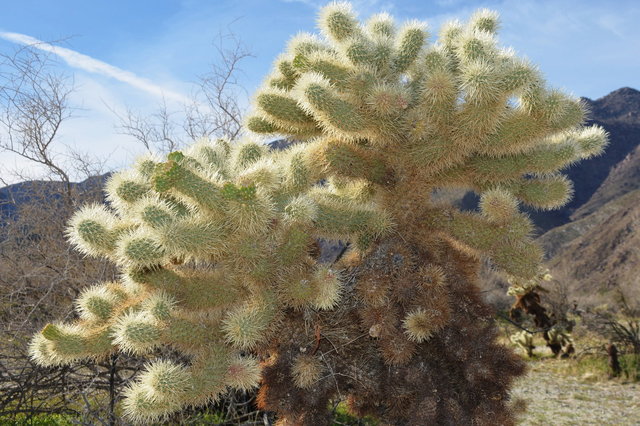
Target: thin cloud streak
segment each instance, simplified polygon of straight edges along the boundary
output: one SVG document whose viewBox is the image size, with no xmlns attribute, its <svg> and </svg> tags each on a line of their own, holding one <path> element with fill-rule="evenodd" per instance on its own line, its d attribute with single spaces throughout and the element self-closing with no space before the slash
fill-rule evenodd
<svg viewBox="0 0 640 426">
<path fill-rule="evenodd" d="M 8 32 L 0 32 L 0 38 L 4 39 L 8 41 L 32 47 L 43 51 L 52 53 L 63 59 L 69 66 L 89 72 L 106 76 L 124 83 L 155 96 L 176 101 L 184 104 L 192 102 L 188 97 L 180 93 L 168 90 L 130 72 L 93 58 L 70 49 L 53 45 L 24 34 Z"/>
</svg>

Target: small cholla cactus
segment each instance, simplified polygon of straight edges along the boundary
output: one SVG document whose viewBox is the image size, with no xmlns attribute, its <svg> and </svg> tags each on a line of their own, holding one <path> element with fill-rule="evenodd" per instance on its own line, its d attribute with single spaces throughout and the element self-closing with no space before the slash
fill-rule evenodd
<svg viewBox="0 0 640 426">
<path fill-rule="evenodd" d="M 533 357 L 533 351 L 535 348 L 533 341 L 533 334 L 525 330 L 523 330 L 511 336 L 510 337 L 511 342 L 515 344 L 522 349 L 526 353 L 529 358 Z"/>
<path fill-rule="evenodd" d="M 574 342 L 569 331 L 557 324 L 548 331 L 547 347 L 548 345 L 554 354 L 563 358 L 566 358 L 575 353 Z"/>
<path fill-rule="evenodd" d="M 277 412 L 280 424 L 328 424 L 328 401 L 344 397 L 353 415 L 375 417 L 392 424 L 514 424 L 508 393 L 512 379 L 523 372 L 523 365 L 511 351 L 497 343 L 491 315 L 476 286 L 478 258 L 486 258 L 520 281 L 536 276 L 542 253 L 531 237 L 532 223 L 519 209 L 520 203 L 547 210 L 564 204 L 571 194 L 571 184 L 559 171 L 573 162 L 599 154 L 607 140 L 601 127 L 580 128 L 585 110 L 579 100 L 547 86 L 537 68 L 497 44 L 498 16 L 482 9 L 465 24 L 455 21 L 445 25 L 434 43 L 425 23 L 413 21 L 397 26 L 388 14 L 375 15 L 362 24 L 347 3 L 331 3 L 319 13 L 320 35 L 302 34 L 293 38 L 254 99 L 255 111 L 246 121 L 246 129 L 261 135 L 284 135 L 300 142 L 281 152 L 268 152 L 263 144 L 248 136 L 239 141 L 200 141 L 185 151 L 171 153 L 166 160 L 143 157 L 132 170 L 115 175 L 107 185 L 109 207 L 89 206 L 75 214 L 68 233 L 72 244 L 87 255 L 109 257 L 121 267 L 122 280 L 87 290 L 76 303 L 80 317 L 74 324 L 48 324 L 31 343 L 32 357 L 43 365 L 66 364 L 81 358 L 102 357 L 117 350 L 143 355 L 167 344 L 185 354 L 186 364 L 154 361 L 131 385 L 122 404 L 131 419 L 144 422 L 159 419 L 180 408 L 214 400 L 227 388 L 248 389 L 259 386 L 258 407 Z M 446 188 L 466 188 L 481 194 L 480 212 L 464 212 L 437 202 L 431 194 Z M 316 237 L 350 241 L 350 251 L 334 266 L 318 262 Z"/>
<path fill-rule="evenodd" d="M 521 316 L 524 314 L 532 315 L 534 324 L 542 331 L 542 335 L 551 351 L 556 356 L 562 355 L 563 358 L 567 357 L 574 352 L 573 342 L 568 334 L 547 311 L 541 302 L 540 292 L 545 290 L 540 284 L 545 281 L 551 281 L 552 277 L 548 270 L 544 270 L 540 269 L 536 276 L 528 280 L 515 278 L 509 280 L 510 286 L 507 293 L 515 297 L 515 301 L 509 312 L 510 317 L 515 321 L 522 322 L 524 318 Z"/>
<path fill-rule="evenodd" d="M 524 280 L 512 277 L 507 280 L 510 285 L 507 291 L 508 296 L 521 297 L 536 290 L 536 289 L 540 288 L 541 283 L 551 281 L 553 278 L 548 269 L 540 269 L 534 277 L 530 279 Z"/>
</svg>

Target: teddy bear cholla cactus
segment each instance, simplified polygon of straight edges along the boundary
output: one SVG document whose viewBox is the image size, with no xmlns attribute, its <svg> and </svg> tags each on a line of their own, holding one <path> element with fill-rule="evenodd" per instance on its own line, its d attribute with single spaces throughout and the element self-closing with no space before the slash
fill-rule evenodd
<svg viewBox="0 0 640 426">
<path fill-rule="evenodd" d="M 525 330 L 521 330 L 521 331 L 510 336 L 511 342 L 521 348 L 526 354 L 530 358 L 532 358 L 535 347 L 533 339 L 533 334 Z"/>
<path fill-rule="evenodd" d="M 350 319 L 333 321 L 320 314 L 317 322 L 347 330 L 354 316 L 360 327 L 346 338 L 334 337 L 334 347 L 367 332 L 380 358 L 372 359 L 370 345 L 352 345 L 341 361 L 327 362 L 339 375 L 334 376 L 335 388 L 350 389 L 349 406 L 358 415 L 372 414 L 392 423 L 439 424 L 508 424 L 513 420 L 506 403 L 510 379 L 521 372 L 521 366 L 494 343 L 488 315 L 474 285 L 478 257 L 487 257 L 512 276 L 525 281 L 537 275 L 542 252 L 531 239 L 532 223 L 518 209 L 520 203 L 544 210 L 562 206 L 571 196 L 571 184 L 559 171 L 574 162 L 599 154 L 606 143 L 606 134 L 600 127 L 580 128 L 585 111 L 579 100 L 547 87 L 536 68 L 507 49 L 499 48 L 495 36 L 498 26 L 497 14 L 482 9 L 465 25 L 454 21 L 443 26 L 437 43 L 429 44 L 426 25 L 411 21 L 397 28 L 388 14 L 376 15 L 362 25 L 347 4 L 339 3 L 323 8 L 319 20 L 322 37 L 306 34 L 296 36 L 276 62 L 273 71 L 255 97 L 256 113 L 247 121 L 248 128 L 259 133 L 279 133 L 309 141 L 308 148 L 327 173 L 334 191 L 356 199 L 365 198 L 392 216 L 394 232 L 360 258 L 352 272 L 356 283 L 336 310 Z M 279 360 L 265 368 L 260 400 L 264 407 L 284 412 L 291 423 L 318 422 L 326 398 L 287 394 L 285 381 L 278 382 L 277 374 L 296 379 L 296 359 L 306 342 L 293 336 L 278 348 Z M 480 213 L 461 212 L 437 203 L 431 194 L 443 188 L 465 188 L 481 194 Z M 316 385 L 314 393 L 341 394 Z M 292 318 L 290 328 L 304 328 Z M 349 317 L 345 304 L 358 313 Z M 376 384 L 362 384 L 374 376 Z M 353 378 L 341 380 L 347 373 Z"/>
<path fill-rule="evenodd" d="M 507 398 L 511 379 L 523 370 L 520 361 L 495 342 L 495 331 L 475 285 L 479 257 L 487 257 L 512 276 L 527 280 L 537 273 L 541 252 L 530 238 L 531 222 L 517 210 L 519 202 L 545 209 L 562 205 L 572 192 L 569 182 L 557 171 L 573 162 L 599 153 L 607 140 L 601 128 L 579 129 L 585 111 L 579 101 L 547 87 L 536 69 L 496 43 L 497 15 L 485 10 L 477 12 L 465 26 L 455 21 L 444 26 L 437 44 L 428 44 L 425 24 L 412 21 L 398 28 L 387 14 L 375 15 L 362 26 L 346 3 L 334 3 L 322 9 L 319 20 L 322 36 L 296 35 L 255 98 L 256 113 L 247 120 L 247 128 L 255 133 L 287 135 L 302 141 L 281 153 L 271 153 L 258 143 L 200 142 L 184 152 L 170 153 L 166 162 L 150 158 L 140 160 L 134 170 L 118 174 L 107 184 L 112 210 L 92 205 L 82 210 L 71 221 L 70 240 L 87 254 L 107 256 L 122 266 L 123 281 L 87 290 L 76 303 L 81 317 L 74 325 L 50 324 L 32 342 L 32 354 L 41 364 L 60 364 L 118 349 L 141 354 L 168 344 L 191 356 L 189 366 L 162 361 L 151 364 L 129 390 L 124 404 L 133 419 L 151 420 L 189 404 L 203 403 L 219 395 L 226 387 L 249 388 L 261 382 L 259 406 L 277 412 L 282 424 L 319 424 L 327 422 L 327 401 L 344 396 L 355 415 L 372 415 L 393 423 L 508 424 L 513 421 Z M 468 188 L 481 194 L 480 213 L 462 212 L 431 200 L 434 189 Z M 317 262 L 315 237 L 352 240 L 354 250 L 332 269 Z M 340 284 L 339 268 L 348 268 L 349 284 Z"/>
</svg>

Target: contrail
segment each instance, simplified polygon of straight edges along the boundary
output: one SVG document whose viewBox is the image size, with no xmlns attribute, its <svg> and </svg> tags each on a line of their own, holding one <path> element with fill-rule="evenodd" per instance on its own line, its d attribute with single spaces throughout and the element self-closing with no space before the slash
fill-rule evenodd
<svg viewBox="0 0 640 426">
<path fill-rule="evenodd" d="M 188 97 L 180 93 L 165 89 L 157 85 L 146 79 L 140 77 L 131 72 L 122 69 L 67 48 L 56 46 L 27 35 L 9 32 L 0 32 L 0 38 L 16 43 L 33 47 L 37 49 L 55 54 L 64 60 L 69 66 L 89 72 L 103 75 L 117 80 L 156 96 L 174 100 L 183 103 L 189 103 L 192 101 Z"/>
</svg>

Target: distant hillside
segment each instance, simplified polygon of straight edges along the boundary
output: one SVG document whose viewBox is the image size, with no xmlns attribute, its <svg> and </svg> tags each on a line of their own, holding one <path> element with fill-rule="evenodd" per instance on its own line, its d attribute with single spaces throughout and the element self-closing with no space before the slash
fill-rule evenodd
<svg viewBox="0 0 640 426">
<path fill-rule="evenodd" d="M 567 251 L 567 247 L 573 242 L 586 240 L 581 245 L 588 245 L 595 242 L 588 240 L 588 236 L 594 228 L 605 228 L 618 225 L 611 223 L 613 217 L 621 215 L 624 216 L 634 209 L 636 204 L 640 205 L 640 191 L 636 190 L 625 194 L 610 201 L 591 212 L 580 217 L 566 224 L 559 226 L 548 231 L 537 239 L 544 249 L 547 259 L 552 259 L 556 257 L 561 257 Z"/>
<path fill-rule="evenodd" d="M 19 206 L 29 203 L 34 202 L 42 205 L 42 208 L 51 208 L 53 202 L 60 199 L 66 191 L 65 185 L 61 182 L 57 181 L 27 181 L 0 188 L 0 227 L 15 216 L 18 210 Z M 75 183 L 71 183 L 71 190 L 75 200 L 81 201 L 86 197 L 95 198 L 95 194 L 102 193 L 102 188 L 106 179 L 110 174 L 91 177 L 81 182 Z"/>
<path fill-rule="evenodd" d="M 572 216 L 573 221 L 579 219 L 592 213 L 610 201 L 622 196 L 625 194 L 640 188 L 640 144 L 611 170 L 609 175 L 589 200 L 577 209 Z"/>
<path fill-rule="evenodd" d="M 611 143 L 601 161 L 589 160 L 586 164 L 572 169 L 569 173 L 576 186 L 575 198 L 564 213 L 568 215 L 570 221 L 547 231 L 537 239 L 545 249 L 548 259 L 547 264 L 555 278 L 566 285 L 572 298 L 588 304 L 610 303 L 618 297 L 620 291 L 633 300 L 640 301 L 640 91 L 624 87 L 596 101 L 587 101 L 592 111 L 593 122 L 603 125 L 611 134 Z"/>
<path fill-rule="evenodd" d="M 610 144 L 603 155 L 592 159 L 580 162 L 564 171 L 574 184 L 574 194 L 572 200 L 560 209 L 551 211 L 541 211 L 525 208 L 541 233 L 570 222 L 574 214 L 591 199 L 590 211 L 614 198 L 640 186 L 638 179 L 638 154 L 630 160 L 625 160 L 640 147 L 640 92 L 631 88 L 622 88 L 594 101 L 586 98 L 582 98 L 589 110 L 587 125 L 598 124 L 610 133 Z M 474 193 L 468 192 L 462 200 L 460 205 L 467 210 L 476 210 L 479 199 Z M 600 188 L 611 174 L 616 175 L 606 187 Z M 593 197 L 597 191 L 599 196 Z"/>
<path fill-rule="evenodd" d="M 604 127 L 610 134 L 611 143 L 607 148 L 604 155 L 581 163 L 576 167 L 569 169 L 568 174 L 573 181 L 576 190 L 573 200 L 567 207 L 574 210 L 587 202 L 600 187 L 615 166 L 619 164 L 640 145 L 640 91 L 629 88 L 623 88 L 613 92 L 606 96 L 595 101 L 584 99 L 591 111 L 589 124 L 598 124 Z"/>
<path fill-rule="evenodd" d="M 552 256 L 547 263 L 555 279 L 566 284 L 572 297 L 582 303 L 593 304 L 609 303 L 619 297 L 620 290 L 631 300 L 640 301 L 640 190 L 637 189 L 607 203 L 593 212 L 578 219 L 548 232 L 538 239 Z"/>
<path fill-rule="evenodd" d="M 569 222 L 575 211 L 590 200 L 610 174 L 613 168 L 623 160 L 640 145 L 640 92 L 631 88 L 621 88 L 595 101 L 585 98 L 583 100 L 590 110 L 588 124 L 596 124 L 605 128 L 610 133 L 610 144 L 603 155 L 592 159 L 580 162 L 564 171 L 574 184 L 574 194 L 572 200 L 561 209 L 549 212 L 528 211 L 530 215 L 536 224 L 543 232 L 557 226 Z M 601 200 L 613 198 L 604 196 Z"/>
<path fill-rule="evenodd" d="M 574 184 L 575 192 L 571 203 L 556 211 L 544 212 L 527 210 L 541 234 L 538 239 L 546 253 L 546 264 L 550 269 L 556 282 L 567 288 L 570 298 L 581 305 L 611 303 L 615 302 L 620 289 L 628 297 L 640 302 L 640 165 L 640 92 L 630 88 L 621 88 L 598 100 L 582 99 L 590 110 L 588 124 L 599 124 L 610 133 L 610 144 L 602 156 L 579 163 L 565 171 Z M 505 294 L 508 285 L 504 276 L 485 267 L 482 272 L 483 289 L 487 300 L 502 309 L 512 302 Z M 472 210 L 477 208 L 478 197 L 471 192 L 464 194 L 453 191 L 442 198 L 457 204 L 463 209 Z"/>
</svg>

